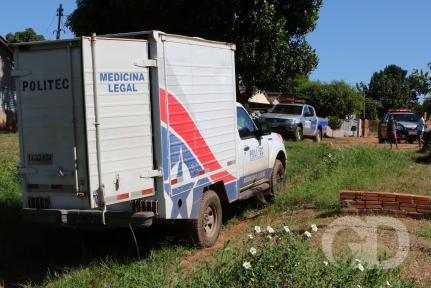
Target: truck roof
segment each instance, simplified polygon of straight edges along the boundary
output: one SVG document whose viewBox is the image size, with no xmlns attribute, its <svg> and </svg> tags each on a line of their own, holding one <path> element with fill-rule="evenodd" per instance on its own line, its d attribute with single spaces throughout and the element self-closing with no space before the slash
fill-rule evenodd
<svg viewBox="0 0 431 288">
<path fill-rule="evenodd" d="M 232 50 L 236 50 L 236 44 L 226 42 L 209 40 L 198 37 L 184 36 L 183 35 L 171 34 L 156 30 L 149 30 L 147 31 L 142 31 L 122 33 L 111 34 L 97 35 L 98 37 L 117 38 L 122 38 L 120 37 L 129 38 L 142 38 L 143 36 L 154 35 L 159 35 L 181 39 L 200 41 L 204 43 L 207 43 L 224 46 L 229 46 Z M 16 47 L 32 45 L 45 45 L 64 42 L 69 42 L 80 41 L 82 37 L 75 37 L 75 38 L 56 40 L 35 41 L 10 44 L 8 44 L 12 47 Z"/>
</svg>

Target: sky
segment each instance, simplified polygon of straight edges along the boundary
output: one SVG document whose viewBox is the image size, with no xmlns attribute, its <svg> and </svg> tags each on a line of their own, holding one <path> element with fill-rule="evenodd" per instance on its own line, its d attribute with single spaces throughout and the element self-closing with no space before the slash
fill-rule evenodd
<svg viewBox="0 0 431 288">
<path fill-rule="evenodd" d="M 359 82 L 369 83 L 372 74 L 390 64 L 395 64 L 410 72 L 415 68 L 426 68 L 426 64 L 431 62 L 431 41 L 430 24 L 431 0 L 322 0 L 324 2 L 316 28 L 308 37 L 309 42 L 316 50 L 320 60 L 317 68 L 311 75 L 311 79 L 327 82 L 334 80 L 344 80 L 353 85 Z"/>
<path fill-rule="evenodd" d="M 353 85 L 359 82 L 368 83 L 373 73 L 382 69 L 389 64 L 396 64 L 410 72 L 414 68 L 425 68 L 427 63 L 431 61 L 431 43 L 430 22 L 431 0 L 323 0 L 324 4 L 320 12 L 320 16 L 315 30 L 307 36 L 311 46 L 315 48 L 320 59 L 318 67 L 311 75 L 311 79 L 326 82 L 334 80 L 344 80 Z M 57 25 L 56 10 L 62 2 L 65 16 L 69 15 L 76 7 L 76 0 L 0 0 L 0 11 L 8 11 L 0 16 L 0 35 L 4 36 L 10 32 L 21 31 L 29 27 L 34 28 L 37 33 L 44 35 L 46 39 L 55 39 L 54 31 Z M 70 38 L 74 35 L 63 25 L 65 32 L 61 34 L 61 38 Z"/>
</svg>

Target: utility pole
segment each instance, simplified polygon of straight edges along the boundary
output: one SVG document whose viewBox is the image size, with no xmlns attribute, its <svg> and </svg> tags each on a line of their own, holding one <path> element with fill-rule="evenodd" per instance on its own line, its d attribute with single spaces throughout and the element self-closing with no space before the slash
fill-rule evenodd
<svg viewBox="0 0 431 288">
<path fill-rule="evenodd" d="M 62 7 L 62 5 L 61 3 L 58 9 L 57 8 L 58 23 L 56 33 L 56 38 L 57 40 L 60 39 L 61 29 L 62 31 L 61 26 L 61 19 L 63 15 L 63 11 L 64 11 Z"/>
</svg>

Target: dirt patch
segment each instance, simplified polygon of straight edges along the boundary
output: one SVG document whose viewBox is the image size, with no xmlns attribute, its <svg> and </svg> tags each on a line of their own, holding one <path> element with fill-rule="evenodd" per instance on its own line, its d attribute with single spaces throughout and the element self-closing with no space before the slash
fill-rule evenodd
<svg viewBox="0 0 431 288">
<path fill-rule="evenodd" d="M 354 145 L 361 145 L 373 147 L 386 148 L 390 148 L 390 143 L 382 143 L 382 144 L 378 142 L 378 138 L 375 136 L 368 136 L 366 137 L 354 137 L 332 138 L 325 138 L 321 141 L 325 143 L 330 143 L 336 148 L 345 148 Z M 410 144 L 404 142 L 406 141 L 401 141 L 398 146 L 400 150 L 418 150 L 419 148 L 417 142 Z"/>
</svg>

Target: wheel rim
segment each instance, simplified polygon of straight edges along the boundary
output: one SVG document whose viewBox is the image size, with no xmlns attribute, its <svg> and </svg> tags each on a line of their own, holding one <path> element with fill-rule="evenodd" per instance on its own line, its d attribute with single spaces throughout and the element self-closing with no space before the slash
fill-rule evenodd
<svg viewBox="0 0 431 288">
<path fill-rule="evenodd" d="M 299 129 L 297 129 L 297 139 L 300 140 L 301 138 L 301 130 Z"/>
<path fill-rule="evenodd" d="M 317 142 L 320 142 L 321 138 L 321 134 L 319 130 L 317 133 L 317 137 L 315 138 L 317 138 Z"/>
<path fill-rule="evenodd" d="M 276 178 L 276 182 L 274 186 L 274 194 L 276 194 L 282 192 L 284 189 L 285 183 L 285 179 L 284 170 L 280 169 L 281 170 L 277 171 Z"/>
<path fill-rule="evenodd" d="M 216 227 L 218 218 L 216 210 L 212 205 L 209 205 L 206 209 L 203 220 L 203 229 L 207 237 L 212 237 L 216 231 Z"/>
</svg>

